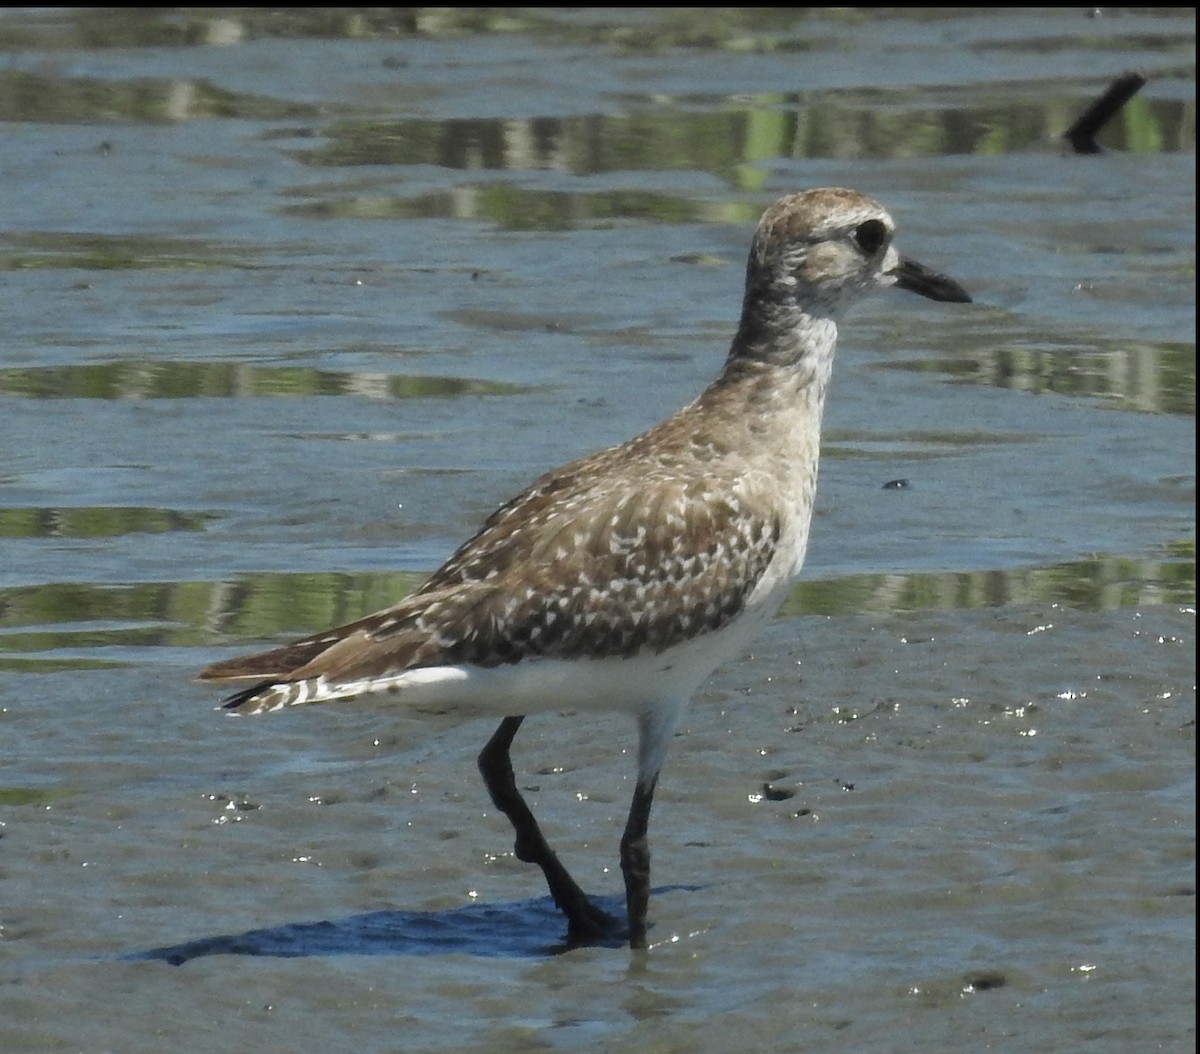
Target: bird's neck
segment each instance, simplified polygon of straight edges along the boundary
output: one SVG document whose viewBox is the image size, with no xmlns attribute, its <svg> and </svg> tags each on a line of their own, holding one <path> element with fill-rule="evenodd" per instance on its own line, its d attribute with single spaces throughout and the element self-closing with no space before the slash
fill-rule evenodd
<svg viewBox="0 0 1200 1054">
<path fill-rule="evenodd" d="M 721 372 L 692 403 L 632 442 L 638 449 L 675 451 L 680 445 L 701 454 L 708 463 L 729 459 L 730 471 L 740 472 L 750 462 L 782 483 L 798 473 L 815 476 L 824 399 L 831 375 L 837 324 L 833 319 L 793 311 L 785 317 L 781 313 L 757 318 L 744 316 Z"/>
<path fill-rule="evenodd" d="M 815 470 L 824 400 L 831 376 L 837 325 L 833 320 L 806 316 L 792 317 L 793 326 L 771 332 L 747 327 L 745 318 L 720 374 L 683 413 L 695 422 L 697 413 L 704 422 L 703 430 L 725 436 L 731 447 L 750 454 L 761 464 L 776 464 L 769 471 L 776 474 Z"/>
<path fill-rule="evenodd" d="M 828 374 L 837 337 L 837 314 L 834 310 L 803 309 L 797 305 L 805 300 L 797 290 L 761 289 L 747 292 L 738 328 L 733 340 L 726 366 L 727 370 L 743 361 L 764 362 L 810 374 L 816 379 Z M 815 293 L 808 300 L 814 303 L 822 303 Z"/>
<path fill-rule="evenodd" d="M 837 335 L 837 321 L 832 315 L 809 313 L 798 309 L 795 305 L 766 298 L 748 299 L 728 356 L 720 373 L 709 389 L 715 393 L 729 389 L 739 389 L 748 400 L 757 403 L 806 404 L 820 409 L 830 379 Z"/>
</svg>

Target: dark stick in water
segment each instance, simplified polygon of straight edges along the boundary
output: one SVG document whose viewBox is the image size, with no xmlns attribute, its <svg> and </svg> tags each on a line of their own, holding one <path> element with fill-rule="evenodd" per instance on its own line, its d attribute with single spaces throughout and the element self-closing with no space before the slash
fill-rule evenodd
<svg viewBox="0 0 1200 1054">
<path fill-rule="evenodd" d="M 1131 71 L 1124 73 L 1114 80 L 1107 89 L 1070 127 L 1063 136 L 1077 154 L 1094 154 L 1102 152 L 1102 148 L 1095 142 L 1095 137 L 1112 118 L 1137 92 L 1147 81 L 1143 74 Z"/>
</svg>

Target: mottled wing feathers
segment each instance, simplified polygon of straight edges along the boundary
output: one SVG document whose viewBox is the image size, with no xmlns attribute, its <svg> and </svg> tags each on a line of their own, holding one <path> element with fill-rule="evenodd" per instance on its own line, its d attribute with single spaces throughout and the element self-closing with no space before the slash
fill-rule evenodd
<svg viewBox="0 0 1200 1054">
<path fill-rule="evenodd" d="M 548 475 L 499 510 L 421 588 L 392 607 L 357 622 L 259 655 L 217 663 L 200 675 L 209 680 L 256 678 L 263 682 L 231 698 L 228 705 L 241 705 L 270 684 L 319 680 L 331 689 L 426 666 L 456 664 L 495 666 L 534 657 L 572 658 L 630 656 L 647 649 L 659 651 L 692 636 L 719 628 L 739 613 L 773 556 L 782 530 L 778 518 L 753 515 L 738 487 L 720 486 L 692 477 L 618 477 L 603 472 L 606 451 L 574 466 L 575 472 Z"/>
<path fill-rule="evenodd" d="M 497 522 L 430 581 L 445 592 L 425 609 L 423 618 L 444 640 L 444 661 L 491 666 L 537 656 L 564 658 L 631 656 L 645 649 L 657 651 L 723 625 L 739 612 L 769 563 L 779 539 L 779 523 L 743 514 L 738 502 L 717 496 L 701 485 L 615 489 L 574 509 L 570 502 L 556 502 L 535 516 Z M 474 576 L 458 586 L 442 584 L 466 574 Z M 385 623 L 372 636 L 383 639 L 388 631 Z"/>
</svg>

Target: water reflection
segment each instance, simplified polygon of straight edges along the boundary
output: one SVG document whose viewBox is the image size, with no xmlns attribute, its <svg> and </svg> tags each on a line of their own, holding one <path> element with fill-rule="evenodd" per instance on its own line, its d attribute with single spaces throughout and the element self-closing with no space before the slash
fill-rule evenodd
<svg viewBox="0 0 1200 1054">
<path fill-rule="evenodd" d="M 759 93 L 747 96 L 624 97 L 630 112 L 525 118 L 399 119 L 348 118 L 300 131 L 323 138 L 321 145 L 288 153 L 311 166 L 429 165 L 456 170 L 551 170 L 580 176 L 614 172 L 687 170 L 711 173 L 734 185 L 745 186 L 759 161 L 778 158 L 881 159 L 1005 153 L 1051 144 L 1068 127 L 1081 103 L 1074 96 L 1021 100 L 972 109 L 919 105 L 917 92 L 888 92 L 825 89 L 809 93 Z M 310 104 L 230 91 L 202 79 L 140 78 L 128 81 L 57 77 L 46 72 L 0 71 L 0 121 L 45 123 L 82 122 L 178 122 L 215 119 L 275 121 L 317 119 L 323 110 Z M 1176 152 L 1194 149 L 1194 106 L 1177 101 L 1133 99 L 1102 138 L 1106 146 L 1124 151 Z M 263 134 L 276 139 L 277 129 Z"/>
<path fill-rule="evenodd" d="M 0 369 L 0 395 L 40 399 L 75 398 L 108 399 L 159 399 L 205 397 L 292 397 L 351 395 L 375 399 L 423 398 L 510 394 L 527 390 L 518 384 L 456 377 L 403 375 L 222 362 L 156 362 L 125 360 L 114 362 L 59 366 Z"/>
<path fill-rule="evenodd" d="M 206 598 L 203 624 L 209 637 L 237 640 L 307 632 L 349 622 L 386 607 L 415 589 L 427 576 L 413 572 L 388 572 L 372 574 L 299 574 L 267 573 L 240 577 L 235 581 L 212 585 L 210 595 Z"/>
<path fill-rule="evenodd" d="M 378 574 L 251 574 L 229 582 L 144 583 L 118 586 L 61 582 L 0 590 L 0 669 L 39 670 L 95 665 L 97 660 L 60 654 L 65 651 L 115 646 L 249 646 L 254 642 L 299 635 L 357 619 L 391 604 L 421 584 L 423 574 L 398 572 Z M 844 616 L 1037 604 L 1058 604 L 1083 611 L 1108 611 L 1152 604 L 1195 604 L 1195 544 L 1188 541 L 1157 557 L 1104 556 L 1039 568 L 966 572 L 861 575 L 798 583 L 784 608 L 784 614 Z"/>
<path fill-rule="evenodd" d="M 603 46 L 619 53 L 652 54 L 671 48 L 757 54 L 810 52 L 829 46 L 830 38 L 849 29 L 864 31 L 887 21 L 941 23 L 969 21 L 963 10 L 912 9 L 908 19 L 866 8 L 707 7 L 625 9 L 633 15 L 621 18 L 613 8 L 541 8 L 459 7 L 351 8 L 294 7 L 230 9 L 178 8 L 84 8 L 32 9 L 15 29 L 7 30 L 1 49 L 57 48 L 105 48 L 230 46 L 253 40 L 403 40 L 409 38 L 452 38 L 473 35 L 529 35 L 572 46 Z M 959 29 L 960 37 L 979 51 L 1059 52 L 1079 43 L 1073 25 L 1104 17 L 1109 9 L 1066 11 L 1066 17 L 1044 19 L 1027 33 L 988 36 Z M 1139 33 L 1139 44 L 1147 50 L 1184 55 L 1191 40 L 1183 29 L 1191 9 L 1177 9 L 1181 30 L 1173 33 L 1155 26 Z"/>
<path fill-rule="evenodd" d="M 683 170 L 712 173 L 736 187 L 758 183 L 757 162 L 782 158 L 876 159 L 1003 154 L 1055 143 L 1090 100 L 1087 87 L 1013 92 L 999 84 L 975 106 L 962 106 L 958 90 L 932 102 L 928 87 L 849 87 L 843 82 L 818 84 L 805 91 L 748 91 L 735 94 L 630 90 L 624 79 L 608 95 L 621 112 L 503 118 L 349 117 L 324 121 L 331 108 L 362 109 L 361 100 L 337 99 L 338 89 L 362 91 L 362 81 L 331 82 L 323 103 L 234 91 L 203 77 L 68 77 L 45 67 L 0 71 L 0 122 L 175 122 L 218 119 L 316 122 L 301 134 L 322 136 L 323 143 L 291 156 L 316 166 L 429 165 L 456 170 L 549 170 L 583 176 L 614 172 Z M 644 9 L 633 19 L 551 9 L 383 9 L 347 11 L 315 8 L 208 12 L 181 9 L 45 13 L 8 26 L 0 50 L 19 55 L 23 49 L 233 46 L 256 40 L 373 40 L 398 42 L 487 34 L 496 39 L 521 34 L 549 45 L 545 60 L 568 76 L 581 48 L 612 61 L 671 48 L 722 53 L 797 53 L 842 48 L 846 22 L 873 31 L 881 48 L 894 33 L 900 46 L 910 46 L 909 23 L 934 20 L 930 12 L 874 17 L 860 9 L 688 9 L 686 17 L 669 9 Z M 1150 153 L 1189 151 L 1195 146 L 1194 102 L 1139 94 L 1100 137 L 1107 148 Z M 428 91 L 438 61 L 401 46 L 394 55 L 374 50 L 367 61 L 381 99 Z M 1193 77 L 1189 38 L 1157 27 L 1130 45 L 1161 59 L 1178 55 L 1177 70 L 1158 68 L 1155 76 Z M 1024 34 L 972 41 L 973 48 L 1027 52 L 1070 47 L 1063 36 L 1031 29 Z"/>
<path fill-rule="evenodd" d="M 326 218 L 445 218 L 481 220 L 512 230 L 556 230 L 605 227 L 627 223 L 754 222 L 759 210 L 754 204 L 708 203 L 677 195 L 643 191 L 591 191 L 573 192 L 526 188 L 507 182 L 491 182 L 458 186 L 453 189 L 406 197 L 358 193 L 348 196 L 324 195 L 322 199 L 289 206 L 282 210 L 286 214 Z"/>
<path fill-rule="evenodd" d="M 948 374 L 955 381 L 1037 393 L 1052 392 L 1063 395 L 1105 397 L 1139 411 L 1195 415 L 1196 362 L 1194 345 L 1170 342 L 1133 344 L 1123 340 L 1119 347 L 1037 346 L 1009 347 L 991 346 L 985 341 L 977 341 L 971 355 L 910 360 L 890 360 L 876 364 L 877 368 Z"/>
<path fill-rule="evenodd" d="M 615 172 L 684 170 L 708 172 L 735 185 L 743 185 L 746 165 L 777 158 L 882 159 L 1006 153 L 1051 144 L 1069 125 L 1079 101 L 1072 99 L 1023 100 L 970 110 L 923 106 L 889 93 L 885 101 L 872 91 L 824 91 L 811 93 L 760 94 L 746 98 L 658 99 L 656 107 L 624 113 L 523 119 L 393 120 L 347 119 L 322 128 L 323 144 L 291 153 L 298 161 L 317 166 L 429 165 L 462 171 L 495 170 L 550 170 L 580 176 Z M 1124 150 L 1178 151 L 1195 147 L 1191 110 L 1181 102 L 1134 100 L 1122 111 L 1121 120 L 1102 136 L 1106 146 Z"/>
<path fill-rule="evenodd" d="M 110 538 L 139 533 L 162 533 L 176 531 L 200 531 L 216 515 L 167 509 L 136 507 L 59 507 L 55 508 L 0 508 L 0 538 Z"/>
<path fill-rule="evenodd" d="M 1168 558 L 1104 556 L 1041 567 L 1009 570 L 907 574 L 867 574 L 822 581 L 799 581 L 782 610 L 789 615 L 820 614 L 841 616 L 856 614 L 891 614 L 929 610 L 952 610 L 1027 604 L 1059 604 L 1081 611 L 1109 611 L 1142 605 L 1195 603 L 1195 561 L 1194 542 L 1181 543 Z"/>
<path fill-rule="evenodd" d="M 7 231 L 0 234 L 0 271 L 51 268 L 65 268 L 94 270 L 240 268 L 248 268 L 247 258 L 255 250 L 240 247 L 235 251 L 226 252 L 203 241 L 147 235 L 116 235 L 85 232 L 36 231 L 30 232 Z"/>
<path fill-rule="evenodd" d="M 262 573 L 232 582 L 139 583 L 116 585 L 57 582 L 0 590 L 0 668 L 32 672 L 94 665 L 98 662 L 55 653 L 82 648 L 196 646 L 231 640 L 245 641 L 280 635 L 298 635 L 315 628 L 344 623 L 384 607 L 409 592 L 425 578 L 422 574 L 392 573 L 366 575 Z M 104 659 L 99 665 L 118 664 L 118 659 Z"/>
<path fill-rule="evenodd" d="M 110 123 L 114 120 L 156 122 L 171 122 L 220 118 L 273 120 L 311 117 L 318 111 L 309 105 L 228 91 L 202 79 L 143 78 L 127 81 L 87 78 L 64 78 L 38 72 L 7 71 L 0 72 L 0 121 L 54 123 L 86 121 Z"/>
</svg>

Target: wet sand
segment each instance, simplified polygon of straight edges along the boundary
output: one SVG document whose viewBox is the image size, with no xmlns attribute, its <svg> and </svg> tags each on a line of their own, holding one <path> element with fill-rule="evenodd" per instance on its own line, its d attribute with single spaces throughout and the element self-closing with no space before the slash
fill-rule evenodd
<svg viewBox="0 0 1200 1054">
<path fill-rule="evenodd" d="M 211 720 L 189 695 L 145 706 L 170 666 L 133 674 L 104 675 L 100 692 L 70 701 L 73 714 L 102 709 L 118 736 L 67 728 L 52 739 L 56 768 L 81 790 L 26 810 L 4 839 L 9 907 L 6 948 L 39 947 L 39 956 L 9 960 L 4 1001 L 9 1050 L 77 1050 L 84 1021 L 90 1050 L 243 1050 L 265 1034 L 278 1050 L 316 1033 L 367 1050 L 653 1049 L 723 1051 L 735 1035 L 757 1049 L 908 1049 L 919 1040 L 937 1049 L 1071 1047 L 1087 1036 L 1100 1049 L 1182 1049 L 1192 982 L 1194 615 L 1167 608 L 1101 613 L 1009 608 L 913 618 L 781 618 L 753 657 L 726 668 L 696 702 L 673 748 L 652 830 L 656 884 L 649 956 L 601 948 L 549 955 L 563 931 L 534 870 L 513 859 L 506 822 L 489 808 L 472 760 L 488 729 L 397 720 L 381 708 L 296 712 L 276 721 Z M 590 890 L 617 899 L 616 847 L 631 786 L 630 731 L 619 718 L 564 715 L 533 721 L 518 744 L 517 767 L 551 838 Z M 9 735 L 37 735 L 36 722 L 9 714 Z M 139 729 L 144 749 L 130 751 L 131 728 Z"/>
</svg>

